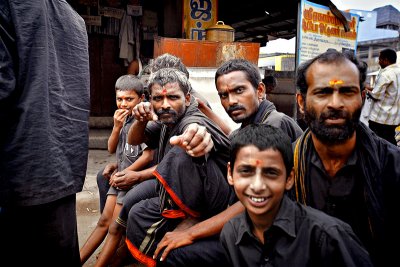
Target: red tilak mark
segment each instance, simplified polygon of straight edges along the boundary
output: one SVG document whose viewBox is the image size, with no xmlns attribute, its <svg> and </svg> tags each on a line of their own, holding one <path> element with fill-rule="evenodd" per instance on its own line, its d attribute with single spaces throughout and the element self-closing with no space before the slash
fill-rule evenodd
<svg viewBox="0 0 400 267">
<path fill-rule="evenodd" d="M 165 88 L 163 89 L 162 90 L 162 94 L 165 95 L 166 95 L 167 91 Z"/>
</svg>

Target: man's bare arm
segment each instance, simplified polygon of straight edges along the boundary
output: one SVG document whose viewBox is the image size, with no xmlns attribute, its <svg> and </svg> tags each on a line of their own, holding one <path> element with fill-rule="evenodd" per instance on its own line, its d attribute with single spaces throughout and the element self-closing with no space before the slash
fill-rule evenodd
<svg viewBox="0 0 400 267">
<path fill-rule="evenodd" d="M 203 102 L 200 99 L 196 98 L 198 105 L 199 110 L 204 114 L 210 119 L 216 123 L 223 131 L 226 135 L 229 135 L 232 131 L 232 130 L 228 124 L 221 118 L 211 109 Z"/>
<path fill-rule="evenodd" d="M 135 106 L 132 110 L 132 114 L 135 118 L 134 122 L 130 128 L 128 134 L 128 143 L 132 145 L 139 145 L 146 142 L 147 140 L 144 133 L 147 125 L 148 121 L 156 120 L 158 119 L 152 108 L 151 104 L 147 102 L 141 102 Z"/>
</svg>

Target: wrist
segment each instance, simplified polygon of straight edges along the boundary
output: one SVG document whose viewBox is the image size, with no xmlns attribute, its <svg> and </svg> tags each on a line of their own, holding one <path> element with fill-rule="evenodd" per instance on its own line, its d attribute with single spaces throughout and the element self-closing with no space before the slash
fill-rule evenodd
<svg viewBox="0 0 400 267">
<path fill-rule="evenodd" d="M 114 122 L 113 129 L 118 130 L 120 130 L 121 129 L 123 125 L 121 124 L 115 124 Z"/>
</svg>

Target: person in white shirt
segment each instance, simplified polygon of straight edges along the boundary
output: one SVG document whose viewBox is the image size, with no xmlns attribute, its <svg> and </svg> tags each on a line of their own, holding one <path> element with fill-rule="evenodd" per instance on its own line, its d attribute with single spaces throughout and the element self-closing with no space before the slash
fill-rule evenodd
<svg viewBox="0 0 400 267">
<path fill-rule="evenodd" d="M 381 51 L 379 57 L 379 65 L 381 66 L 381 70 L 378 75 L 375 85 L 372 91 L 367 92 L 368 95 L 372 100 L 371 108 L 368 122 L 370 129 L 374 131 L 377 135 L 391 143 L 396 145 L 395 134 L 395 129 L 400 123 L 400 66 L 396 62 L 397 58 L 396 51 L 389 48 Z"/>
</svg>

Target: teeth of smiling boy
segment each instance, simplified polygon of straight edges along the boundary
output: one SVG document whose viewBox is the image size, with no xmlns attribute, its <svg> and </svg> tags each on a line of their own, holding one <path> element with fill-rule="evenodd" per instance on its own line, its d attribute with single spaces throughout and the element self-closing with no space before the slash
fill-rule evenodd
<svg viewBox="0 0 400 267">
<path fill-rule="evenodd" d="M 257 197 L 250 197 L 252 201 L 257 202 L 261 202 L 265 201 L 265 198 Z"/>
</svg>

